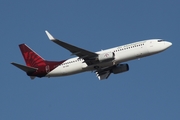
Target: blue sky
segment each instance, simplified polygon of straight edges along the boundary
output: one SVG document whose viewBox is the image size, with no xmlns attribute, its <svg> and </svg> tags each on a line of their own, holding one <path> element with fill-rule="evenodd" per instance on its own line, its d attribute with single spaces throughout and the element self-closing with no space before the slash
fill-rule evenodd
<svg viewBox="0 0 180 120">
<path fill-rule="evenodd" d="M 46 120 L 57 120 L 61 119 L 68 120 L 78 120 L 82 119 L 91 120 L 98 120 L 102 119 L 107 120 L 111 119 L 140 120 L 167 120 L 171 119 L 176 120 L 180 120 L 180 88 L 179 73 L 180 61 L 179 53 L 180 17 L 180 9 L 178 0 L 138 0 L 134 1 L 130 0 L 90 0 L 92 1 L 80 0 L 75 1 L 73 0 L 55 0 L 51 1 L 43 0 L 36 1 L 34 0 L 28 1 L 18 0 L 14 1 L 10 0 L 0 0 L 0 20 L 1 56 L 0 105 L 0 119 L 5 120 L 20 120 L 24 119 L 29 120 L 37 120 L 41 119 Z M 94 73 L 88 72 L 66 77 L 48 78 L 37 78 L 33 81 L 20 70 L 10 64 L 12 62 L 16 62 L 25 64 L 17 44 L 25 43 L 29 46 L 44 58 L 48 60 L 60 60 L 70 58 L 70 52 L 49 41 L 45 34 L 45 29 L 57 38 L 67 42 L 94 52 L 99 50 L 117 46 L 137 41 L 153 38 L 161 38 L 172 42 L 173 46 L 167 50 L 159 54 L 138 60 L 126 62 L 130 65 L 130 71 L 125 73 L 110 76 L 108 80 L 100 81 L 96 78 Z"/>
</svg>

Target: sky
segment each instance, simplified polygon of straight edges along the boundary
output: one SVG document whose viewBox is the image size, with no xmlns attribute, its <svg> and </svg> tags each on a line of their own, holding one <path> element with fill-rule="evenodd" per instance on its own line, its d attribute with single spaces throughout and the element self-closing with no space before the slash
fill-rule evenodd
<svg viewBox="0 0 180 120">
<path fill-rule="evenodd" d="M 26 1 L 22 0 L 0 0 L 0 34 L 1 46 L 0 50 L 1 58 L 0 99 L 0 120 L 41 120 L 57 120 L 61 119 L 66 120 L 108 120 L 112 119 L 117 120 L 123 119 L 124 120 L 180 120 L 180 86 L 179 71 L 180 63 L 179 48 L 180 42 L 179 38 L 180 32 L 180 1 L 178 0 L 76 0 L 37 0 Z M 44 58 L 48 60 L 62 60 L 72 57 L 70 52 L 48 40 L 44 30 L 48 30 L 55 37 L 69 43 L 88 50 L 95 52 L 100 50 L 122 45 L 133 42 L 154 38 L 161 38 L 174 44 L 164 52 L 138 60 L 128 61 L 130 67 L 129 71 L 121 74 L 111 75 L 107 80 L 99 81 L 94 73 L 87 72 L 65 77 L 47 78 L 37 78 L 33 81 L 22 71 L 10 64 L 12 62 L 16 62 L 21 64 L 25 64 L 24 60 L 20 52 L 18 45 L 24 42 Z"/>
</svg>

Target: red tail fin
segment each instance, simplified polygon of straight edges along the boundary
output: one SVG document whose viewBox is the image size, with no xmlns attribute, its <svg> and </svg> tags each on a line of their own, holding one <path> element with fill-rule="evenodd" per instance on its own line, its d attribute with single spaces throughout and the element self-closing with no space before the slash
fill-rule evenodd
<svg viewBox="0 0 180 120">
<path fill-rule="evenodd" d="M 45 66 L 46 64 L 43 58 L 40 56 L 25 44 L 20 44 L 19 46 L 25 61 L 27 66 L 39 68 L 37 67 L 41 66 Z"/>
</svg>

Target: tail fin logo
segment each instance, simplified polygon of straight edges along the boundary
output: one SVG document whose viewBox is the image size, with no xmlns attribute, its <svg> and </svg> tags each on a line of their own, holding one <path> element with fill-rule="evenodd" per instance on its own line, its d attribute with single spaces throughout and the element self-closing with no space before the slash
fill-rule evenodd
<svg viewBox="0 0 180 120">
<path fill-rule="evenodd" d="M 19 46 L 25 61 L 27 66 L 35 67 L 38 68 L 40 66 L 45 66 L 46 64 L 43 58 L 35 52 L 25 44 L 20 44 Z"/>
</svg>

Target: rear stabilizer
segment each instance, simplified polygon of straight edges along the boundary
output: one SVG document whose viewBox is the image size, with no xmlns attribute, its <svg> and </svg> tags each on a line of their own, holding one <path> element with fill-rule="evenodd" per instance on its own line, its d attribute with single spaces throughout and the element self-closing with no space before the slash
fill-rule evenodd
<svg viewBox="0 0 180 120">
<path fill-rule="evenodd" d="M 38 68 L 40 66 L 45 66 L 46 64 L 44 59 L 29 47 L 25 44 L 20 44 L 19 46 L 22 54 L 26 63 L 27 66 L 32 67 Z"/>
<path fill-rule="evenodd" d="M 49 61 L 45 60 L 39 55 L 29 47 L 25 44 L 20 44 L 19 47 L 26 63 L 26 65 L 22 65 L 17 63 L 10 63 L 13 65 L 27 73 L 27 75 L 31 77 L 31 79 L 34 79 L 36 77 L 44 77 L 51 71 L 61 64 L 65 61 L 67 60 L 59 61 Z"/>
<path fill-rule="evenodd" d="M 28 73 L 32 73 L 37 71 L 38 69 L 39 68 L 35 68 L 26 66 L 16 63 L 12 62 L 11 64 L 22 70 L 28 74 Z M 34 79 L 36 77 L 34 76 L 30 76 L 31 79 Z"/>
<path fill-rule="evenodd" d="M 26 66 L 19 64 L 12 62 L 14 63 L 10 63 L 22 70 L 27 73 L 34 72 L 36 72 L 38 68 L 37 68 Z"/>
</svg>

